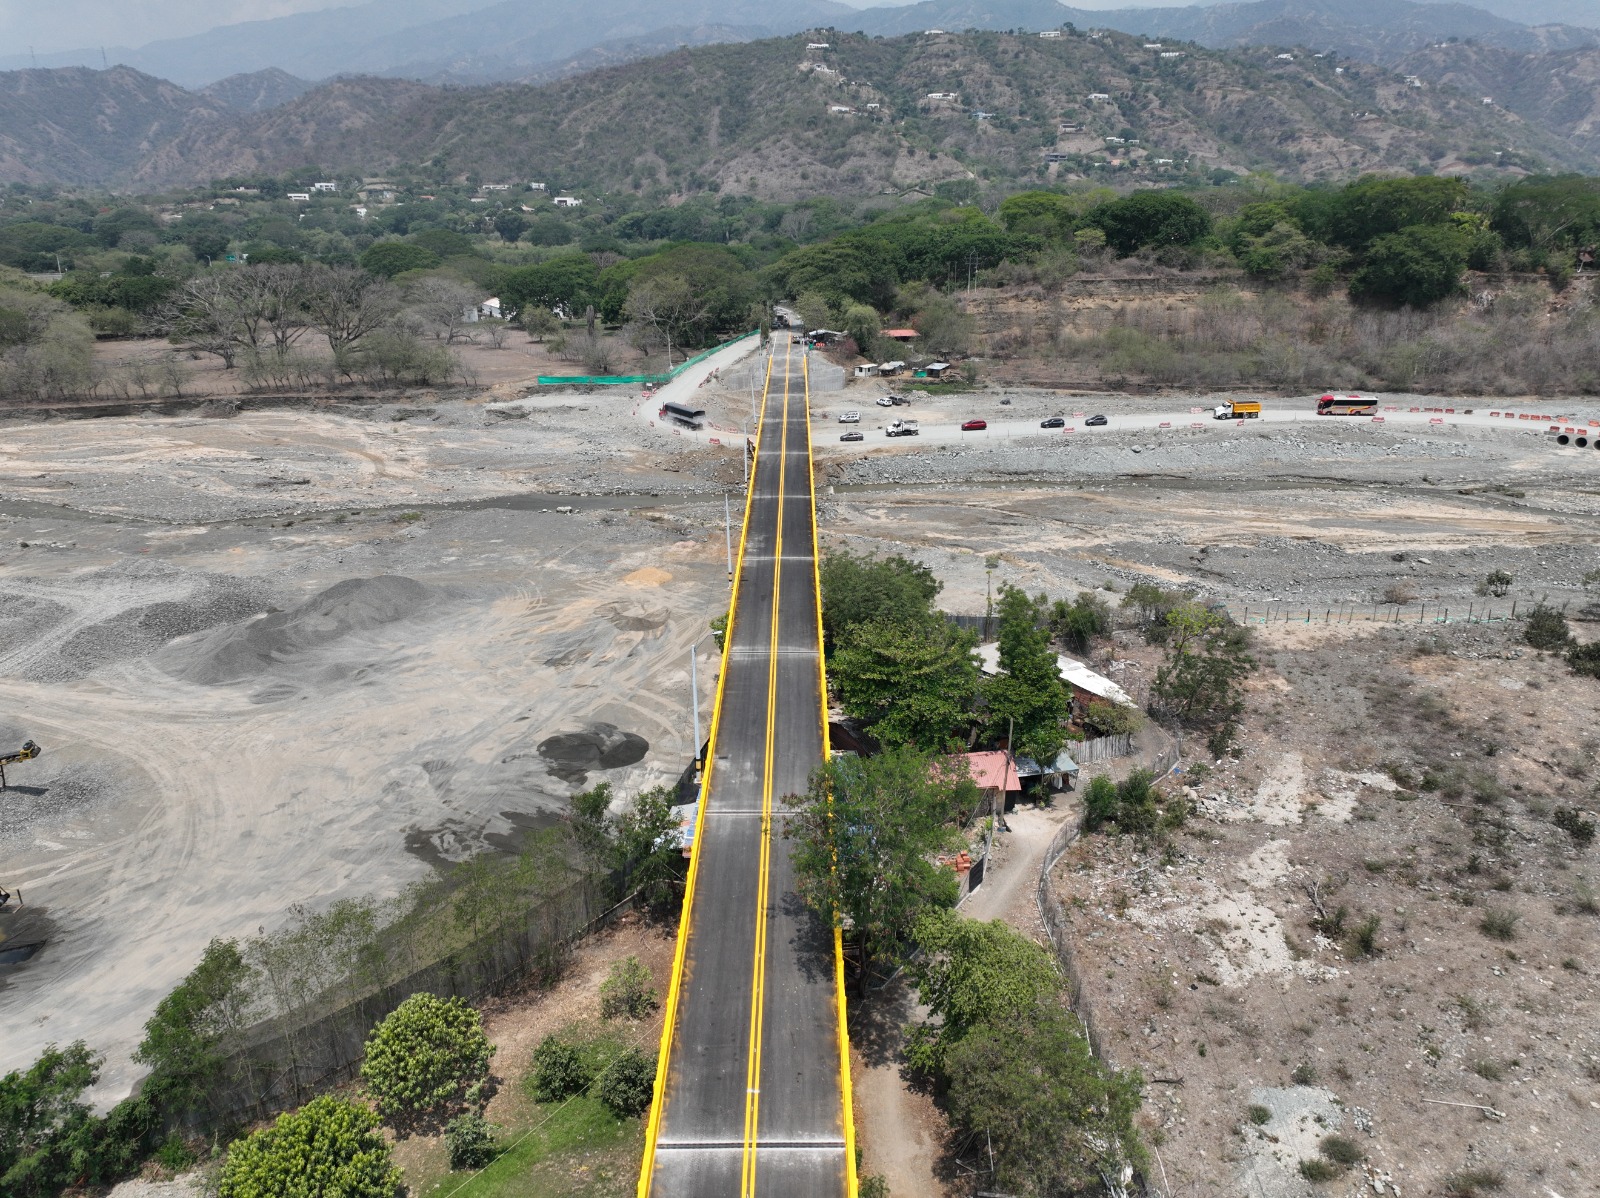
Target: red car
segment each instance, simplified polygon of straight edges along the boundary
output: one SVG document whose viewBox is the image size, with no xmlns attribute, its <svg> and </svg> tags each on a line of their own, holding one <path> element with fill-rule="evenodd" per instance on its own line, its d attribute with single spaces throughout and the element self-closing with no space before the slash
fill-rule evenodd
<svg viewBox="0 0 1600 1198">
<path fill-rule="evenodd" d="M 987 429 L 987 422 L 982 419 L 970 419 L 962 423 L 961 428 L 962 431 L 982 431 Z"/>
</svg>

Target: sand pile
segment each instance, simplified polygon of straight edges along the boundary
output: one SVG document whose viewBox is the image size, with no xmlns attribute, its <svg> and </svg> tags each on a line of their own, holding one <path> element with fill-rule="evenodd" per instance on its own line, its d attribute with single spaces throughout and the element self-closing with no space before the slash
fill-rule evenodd
<svg viewBox="0 0 1600 1198">
<path fill-rule="evenodd" d="M 158 665 L 177 678 L 203 685 L 225 684 L 256 677 L 306 651 L 327 645 L 355 632 L 371 629 L 421 614 L 438 602 L 439 594 L 434 589 L 407 577 L 390 575 L 366 579 L 351 579 L 335 584 L 300 605 L 242 624 L 236 624 L 186 645 L 173 646 L 159 657 Z"/>
</svg>

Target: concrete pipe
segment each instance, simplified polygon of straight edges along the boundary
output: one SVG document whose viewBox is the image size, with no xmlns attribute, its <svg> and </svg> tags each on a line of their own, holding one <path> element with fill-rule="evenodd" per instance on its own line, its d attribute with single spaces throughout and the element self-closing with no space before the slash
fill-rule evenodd
<svg viewBox="0 0 1600 1198">
<path fill-rule="evenodd" d="M 1565 446 L 1569 444 L 1571 439 L 1567 433 L 1561 433 L 1556 436 L 1556 443 L 1561 446 Z"/>
<path fill-rule="evenodd" d="M 1577 448 L 1585 448 L 1588 446 L 1589 442 L 1587 437 L 1583 435 L 1578 435 L 1575 439 L 1574 443 Z"/>
</svg>

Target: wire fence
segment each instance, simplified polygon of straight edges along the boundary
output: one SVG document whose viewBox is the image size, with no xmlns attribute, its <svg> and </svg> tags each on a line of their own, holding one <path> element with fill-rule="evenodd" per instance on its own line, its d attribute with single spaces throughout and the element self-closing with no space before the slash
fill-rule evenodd
<svg viewBox="0 0 1600 1198">
<path fill-rule="evenodd" d="M 1487 602 L 1457 602 L 1450 604 L 1421 602 L 1364 604 L 1346 603 L 1331 605 L 1275 603 L 1227 608 L 1228 615 L 1238 623 L 1264 625 L 1276 623 L 1325 624 L 1379 623 L 1392 624 L 1505 624 L 1525 617 L 1532 605 L 1515 601 L 1506 606 Z M 1560 609 L 1565 613 L 1567 604 Z"/>
<path fill-rule="evenodd" d="M 538 376 L 536 382 L 541 386 L 601 385 L 606 386 L 640 384 L 661 385 L 671 381 L 691 367 L 726 348 L 757 334 L 753 331 L 701 352 L 667 371 L 660 373 L 623 376 L 608 375 L 596 376 L 583 375 L 557 376 Z"/>
</svg>

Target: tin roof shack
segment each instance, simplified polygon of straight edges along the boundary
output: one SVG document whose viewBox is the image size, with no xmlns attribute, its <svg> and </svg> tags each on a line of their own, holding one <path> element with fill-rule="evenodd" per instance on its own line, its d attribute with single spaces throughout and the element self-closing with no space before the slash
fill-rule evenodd
<svg viewBox="0 0 1600 1198">
<path fill-rule="evenodd" d="M 1080 769 L 1067 750 L 1063 749 L 1056 759 L 1048 764 L 1042 765 L 1031 758 L 1024 756 L 1017 757 L 1015 765 L 1019 779 L 1025 781 L 1032 778 L 1038 778 L 1042 784 L 1053 790 L 1074 790 Z"/>
<path fill-rule="evenodd" d="M 971 777 L 979 789 L 983 800 L 979 810 L 986 809 L 991 812 L 1003 812 L 1008 793 L 1021 793 L 1021 780 L 1009 754 L 996 750 L 965 754 Z"/>
<path fill-rule="evenodd" d="M 1064 655 L 1057 655 L 1058 674 L 1071 692 L 1073 718 L 1079 719 L 1091 701 L 1108 701 L 1119 705 L 1137 709 L 1138 705 L 1129 694 L 1114 682 L 1091 669 L 1083 663 Z M 980 669 L 986 675 L 993 676 L 1000 673 L 998 642 L 989 642 L 978 646 L 976 652 L 979 659 Z"/>
</svg>

